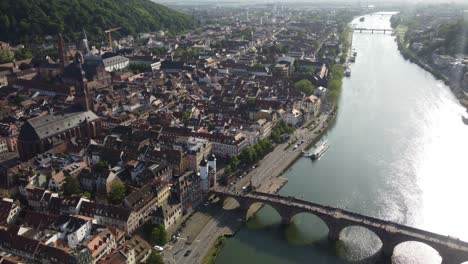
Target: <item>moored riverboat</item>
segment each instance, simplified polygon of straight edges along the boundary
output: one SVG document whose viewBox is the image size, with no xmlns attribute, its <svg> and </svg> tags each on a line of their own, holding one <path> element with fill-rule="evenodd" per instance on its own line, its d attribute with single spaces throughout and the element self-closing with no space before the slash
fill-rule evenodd
<svg viewBox="0 0 468 264">
<path fill-rule="evenodd" d="M 351 69 L 349 68 L 348 67 L 345 71 L 345 75 L 346 77 L 350 77 L 351 75 Z"/>
<path fill-rule="evenodd" d="M 305 156 L 312 158 L 310 159 L 314 160 L 318 160 L 325 152 L 329 147 L 328 140 L 323 140 L 312 152 Z"/>
</svg>

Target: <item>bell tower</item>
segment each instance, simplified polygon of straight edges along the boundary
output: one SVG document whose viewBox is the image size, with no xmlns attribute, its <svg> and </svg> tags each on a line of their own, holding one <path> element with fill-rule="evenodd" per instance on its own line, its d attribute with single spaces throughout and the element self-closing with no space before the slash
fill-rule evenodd
<svg viewBox="0 0 468 264">
<path fill-rule="evenodd" d="M 58 47 L 58 54 L 60 62 L 60 68 L 64 70 L 65 66 L 69 64 L 69 62 L 67 52 L 66 50 L 64 41 L 63 36 L 62 34 L 59 34 Z"/>
<path fill-rule="evenodd" d="M 84 111 L 88 111 L 91 110 L 89 96 L 88 86 L 88 82 L 86 78 L 86 74 L 83 68 L 84 58 L 83 60 L 83 55 L 79 52 L 77 52 L 75 56 L 74 63 L 73 63 L 75 67 L 77 67 L 79 74 L 78 74 L 75 87 L 75 101 Z"/>
</svg>

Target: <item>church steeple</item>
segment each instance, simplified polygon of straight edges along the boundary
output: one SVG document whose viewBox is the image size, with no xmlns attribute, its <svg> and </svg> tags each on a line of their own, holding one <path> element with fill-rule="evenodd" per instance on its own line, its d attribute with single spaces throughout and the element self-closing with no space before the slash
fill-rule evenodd
<svg viewBox="0 0 468 264">
<path fill-rule="evenodd" d="M 62 34 L 59 34 L 58 47 L 58 54 L 60 62 L 60 68 L 64 70 L 65 66 L 69 64 L 69 62 L 67 52 L 66 50 L 64 41 L 63 36 Z"/>
<path fill-rule="evenodd" d="M 83 68 L 84 59 L 82 54 L 78 51 L 75 56 L 74 61 L 72 65 L 77 68 L 76 73 L 77 71 L 76 82 L 76 91 L 75 100 L 80 107 L 84 110 L 87 111 L 91 110 L 90 103 L 88 87 L 87 83 L 88 83 L 86 76 L 86 74 Z"/>
</svg>

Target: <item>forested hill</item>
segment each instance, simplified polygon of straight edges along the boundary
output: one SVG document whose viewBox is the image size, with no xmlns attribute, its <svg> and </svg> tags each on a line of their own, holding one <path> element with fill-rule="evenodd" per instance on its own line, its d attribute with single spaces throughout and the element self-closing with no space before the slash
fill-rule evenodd
<svg viewBox="0 0 468 264">
<path fill-rule="evenodd" d="M 117 34 L 124 35 L 161 30 L 168 30 L 174 33 L 197 27 L 197 21 L 190 16 L 175 11 L 149 0 L 0 0 L 0 41 L 10 42 L 14 44 L 25 43 L 40 43 L 45 36 L 63 33 L 69 39 L 74 39 L 77 33 L 85 29 L 91 42 L 105 39 L 104 30 L 115 27 L 123 27 Z"/>
</svg>

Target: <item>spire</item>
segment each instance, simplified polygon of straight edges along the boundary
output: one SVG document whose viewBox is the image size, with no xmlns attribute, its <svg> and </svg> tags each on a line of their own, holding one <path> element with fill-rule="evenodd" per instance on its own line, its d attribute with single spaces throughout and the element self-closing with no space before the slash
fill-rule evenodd
<svg viewBox="0 0 468 264">
<path fill-rule="evenodd" d="M 206 167 L 207 166 L 207 162 L 204 156 L 200 163 L 201 168 L 202 167 Z"/>
<path fill-rule="evenodd" d="M 215 161 L 216 159 L 215 155 L 213 154 L 211 154 L 208 159 L 208 161 Z"/>
</svg>

